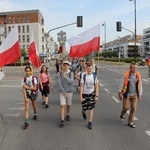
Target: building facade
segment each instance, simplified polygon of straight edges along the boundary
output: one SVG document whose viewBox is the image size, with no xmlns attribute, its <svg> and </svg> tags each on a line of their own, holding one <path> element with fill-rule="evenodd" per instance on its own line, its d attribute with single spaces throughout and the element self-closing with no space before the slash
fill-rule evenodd
<svg viewBox="0 0 150 150">
<path fill-rule="evenodd" d="M 45 30 L 44 25 L 44 18 L 39 10 L 29 10 L 25 11 L 20 11 L 2 12 L 0 14 L 0 43 L 4 39 L 11 30 L 15 24 L 18 26 L 18 36 L 20 43 L 20 48 L 28 51 L 29 50 L 30 38 L 33 31 L 33 33 L 34 37 L 37 48 L 39 52 L 40 53 L 44 53 L 45 50 L 44 35 Z"/>
<path fill-rule="evenodd" d="M 122 37 L 118 37 L 118 38 L 105 44 L 105 50 L 102 51 L 116 51 L 120 52 L 120 56 L 124 58 L 130 57 L 134 57 L 136 53 L 136 57 L 138 55 L 141 48 L 141 44 L 140 41 L 142 38 L 142 36 L 141 35 L 137 35 L 136 48 L 137 51 L 135 52 L 134 36 L 133 35 L 129 35 Z"/>
<path fill-rule="evenodd" d="M 143 38 L 141 42 L 142 42 L 142 47 L 141 51 L 142 55 L 150 55 L 150 27 L 143 30 Z"/>
</svg>

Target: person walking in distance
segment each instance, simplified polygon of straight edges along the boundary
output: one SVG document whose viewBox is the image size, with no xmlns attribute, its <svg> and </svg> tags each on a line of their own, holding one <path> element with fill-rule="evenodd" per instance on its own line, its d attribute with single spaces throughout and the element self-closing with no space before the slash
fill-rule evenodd
<svg viewBox="0 0 150 150">
<path fill-rule="evenodd" d="M 88 128 L 91 129 L 92 129 L 93 112 L 95 107 L 95 104 L 98 99 L 99 93 L 98 81 L 97 77 L 95 73 L 92 73 L 92 66 L 91 64 L 87 64 L 87 74 L 84 74 L 81 79 L 80 97 L 80 101 L 82 105 L 82 115 L 85 120 L 87 119 L 86 112 L 88 109 L 89 111 L 89 117 Z"/>
<path fill-rule="evenodd" d="M 119 99 L 123 101 L 123 106 L 120 117 L 120 118 L 123 122 L 125 118 L 124 116 L 128 109 L 129 110 L 130 108 L 130 113 L 128 119 L 128 126 L 132 128 L 134 128 L 136 127 L 133 121 L 134 121 L 134 117 L 136 112 L 138 100 L 139 102 L 141 99 L 143 89 L 142 88 L 142 82 L 140 73 L 136 71 L 136 65 L 133 63 L 131 63 L 129 71 L 126 71 L 123 75 L 120 84 L 118 92 L 118 95 Z"/>
<path fill-rule="evenodd" d="M 150 58 L 147 59 L 148 72 L 148 77 L 150 77 Z"/>
<path fill-rule="evenodd" d="M 32 70 L 28 65 L 25 69 L 26 75 L 22 80 L 21 86 L 22 84 L 22 89 L 24 97 L 25 107 L 25 124 L 23 128 L 23 129 L 27 129 L 29 125 L 28 121 L 29 115 L 29 106 L 30 100 L 31 100 L 34 112 L 34 115 L 33 120 L 37 120 L 37 113 L 36 115 L 37 111 L 36 102 L 37 94 L 36 92 L 38 84 L 37 82 L 37 78 L 36 77 L 31 75 L 32 71 Z"/>
<path fill-rule="evenodd" d="M 70 69 L 70 62 L 66 61 L 63 61 L 62 72 L 61 70 L 58 74 L 58 89 L 60 93 L 60 110 L 61 118 L 60 127 L 64 126 L 65 109 L 65 106 L 67 106 L 67 114 L 65 119 L 68 121 L 70 121 L 71 120 L 70 115 L 70 111 L 72 102 L 73 88 L 74 75 L 73 74 L 70 70 L 69 67 Z"/>
<path fill-rule="evenodd" d="M 46 109 L 47 108 L 49 107 L 48 102 L 48 95 L 50 91 L 50 88 L 53 89 L 52 83 L 50 78 L 50 74 L 48 73 L 48 69 L 46 65 L 43 65 L 41 68 L 40 75 L 39 73 L 40 88 L 41 94 L 42 92 L 43 106 L 44 104 Z M 50 83 L 50 87 L 49 85 Z"/>
</svg>

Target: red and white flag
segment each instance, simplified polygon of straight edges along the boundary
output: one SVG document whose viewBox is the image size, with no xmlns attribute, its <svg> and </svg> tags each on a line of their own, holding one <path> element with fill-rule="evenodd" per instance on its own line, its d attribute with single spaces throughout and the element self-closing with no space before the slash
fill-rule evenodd
<svg viewBox="0 0 150 150">
<path fill-rule="evenodd" d="M 98 51 L 100 48 L 100 24 L 97 25 L 90 29 L 76 36 L 71 37 L 68 41 L 70 47 L 70 51 L 69 56 L 72 57 L 83 57 L 89 54 L 94 51 Z"/>
<path fill-rule="evenodd" d="M 33 32 L 32 35 L 30 42 L 29 51 L 29 60 L 31 61 L 34 66 L 34 67 L 39 68 L 41 66 L 41 62 L 38 51 L 37 50 L 33 35 Z"/>
<path fill-rule="evenodd" d="M 18 29 L 16 25 L 15 25 L 13 29 L 12 27 L 12 29 L 8 35 L 3 41 L 0 47 L 0 68 L 4 66 L 5 65 L 9 64 L 14 63 L 21 57 L 21 53 L 20 48 L 18 37 Z"/>
</svg>

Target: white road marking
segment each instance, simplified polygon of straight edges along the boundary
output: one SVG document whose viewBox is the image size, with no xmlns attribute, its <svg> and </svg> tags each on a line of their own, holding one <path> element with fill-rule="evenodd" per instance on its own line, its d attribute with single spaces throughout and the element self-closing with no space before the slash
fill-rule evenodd
<svg viewBox="0 0 150 150">
<path fill-rule="evenodd" d="M 3 116 L 12 117 L 19 117 L 20 115 L 20 113 L 14 113 L 12 114 L 3 114 Z"/>
<path fill-rule="evenodd" d="M 127 113 L 129 116 L 130 111 L 128 109 Z M 134 120 L 138 120 L 138 118 L 134 117 Z"/>
<path fill-rule="evenodd" d="M 103 87 L 104 86 L 100 83 L 99 85 Z"/>
<path fill-rule="evenodd" d="M 112 96 L 112 98 L 117 102 L 115 103 L 120 103 L 120 102 L 116 97 Z"/>
<path fill-rule="evenodd" d="M 15 110 L 24 110 L 26 108 L 24 107 L 18 107 L 16 108 L 10 108 L 8 109 Z"/>
<path fill-rule="evenodd" d="M 19 102 L 16 104 L 20 105 L 24 105 L 26 103 L 22 102 Z"/>
<path fill-rule="evenodd" d="M 108 89 L 103 89 L 108 93 L 110 93 Z"/>
<path fill-rule="evenodd" d="M 21 86 L 11 85 L 0 85 L 0 89 L 1 87 L 4 88 L 10 88 L 8 87 L 13 88 L 14 87 L 21 88 Z"/>
<path fill-rule="evenodd" d="M 147 82 L 149 80 L 143 79 L 142 80 Z"/>
<path fill-rule="evenodd" d="M 146 132 L 150 137 L 150 131 L 145 131 Z"/>
<path fill-rule="evenodd" d="M 117 73 L 120 73 L 118 70 Z"/>
</svg>

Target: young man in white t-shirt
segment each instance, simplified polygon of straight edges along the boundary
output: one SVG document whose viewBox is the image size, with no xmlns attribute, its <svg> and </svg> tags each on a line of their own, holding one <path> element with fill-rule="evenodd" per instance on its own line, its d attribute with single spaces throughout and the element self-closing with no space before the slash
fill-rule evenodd
<svg viewBox="0 0 150 150">
<path fill-rule="evenodd" d="M 34 115 L 33 120 L 37 120 L 37 116 L 36 111 L 37 113 L 36 100 L 37 97 L 36 93 L 37 87 L 38 85 L 36 77 L 34 77 L 31 75 L 31 71 L 32 71 L 30 67 L 31 66 L 27 66 L 25 69 L 26 75 L 22 80 L 21 86 L 22 84 L 22 89 L 24 97 L 25 107 L 25 124 L 23 128 L 23 129 L 27 129 L 29 125 L 28 121 L 29 115 L 29 104 L 31 99 L 32 103 L 33 109 L 34 111 Z"/>
<path fill-rule="evenodd" d="M 92 129 L 93 112 L 94 108 L 95 108 L 95 104 L 98 99 L 99 92 L 98 81 L 96 74 L 93 74 L 92 72 L 92 68 L 91 64 L 88 64 L 87 67 L 87 74 L 83 75 L 81 80 L 80 97 L 80 101 L 82 104 L 82 114 L 84 119 L 87 119 L 86 112 L 88 109 L 89 111 L 89 119 L 88 128 L 91 129 Z"/>
</svg>

